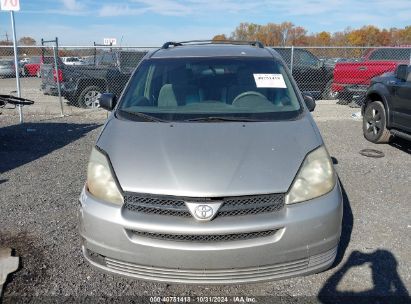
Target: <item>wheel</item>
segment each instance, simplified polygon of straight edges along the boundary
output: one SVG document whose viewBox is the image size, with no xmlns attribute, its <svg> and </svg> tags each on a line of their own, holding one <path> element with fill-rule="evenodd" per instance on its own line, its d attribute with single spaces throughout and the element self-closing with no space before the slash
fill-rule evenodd
<svg viewBox="0 0 411 304">
<path fill-rule="evenodd" d="M 322 99 L 325 100 L 335 100 L 337 97 L 338 96 L 338 92 L 334 92 L 332 91 L 332 87 L 333 79 L 332 79 L 328 81 L 322 94 Z"/>
<path fill-rule="evenodd" d="M 100 87 L 96 86 L 89 86 L 85 88 L 84 88 L 80 94 L 77 100 L 77 104 L 81 107 L 88 108 L 96 108 L 100 107 L 100 105 L 98 99 L 101 94 L 100 92 L 102 91 Z"/>
<path fill-rule="evenodd" d="M 373 101 L 367 105 L 364 112 L 363 121 L 363 133 L 365 138 L 371 142 L 376 143 L 388 143 L 391 138 L 391 132 L 385 127 L 387 126 L 386 113 L 383 103 L 380 101 Z"/>
</svg>

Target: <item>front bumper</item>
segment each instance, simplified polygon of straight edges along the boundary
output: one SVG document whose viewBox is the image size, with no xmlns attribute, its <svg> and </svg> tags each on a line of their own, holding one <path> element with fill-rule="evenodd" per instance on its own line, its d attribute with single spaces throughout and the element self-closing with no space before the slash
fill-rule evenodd
<svg viewBox="0 0 411 304">
<path fill-rule="evenodd" d="M 286 206 L 279 212 L 256 215 L 217 218 L 210 222 L 200 223 L 191 218 L 134 214 L 130 215 L 120 207 L 99 202 L 84 188 L 80 198 L 81 206 L 79 214 L 83 254 L 92 265 L 102 270 L 139 279 L 168 282 L 207 284 L 246 283 L 279 279 L 319 272 L 329 267 L 335 259 L 341 231 L 342 211 L 342 196 L 338 183 L 333 191 L 319 198 L 302 203 Z M 202 243 L 153 239 L 134 235 L 132 231 L 173 234 L 217 234 L 261 231 L 275 228 L 276 233 L 268 237 L 222 242 Z"/>
<path fill-rule="evenodd" d="M 333 92 L 338 93 L 338 98 L 346 99 L 350 99 L 354 96 L 365 97 L 367 90 L 369 86 L 367 85 L 355 84 L 333 84 L 332 89 Z"/>
<path fill-rule="evenodd" d="M 349 93 L 350 93 L 354 95 L 365 95 L 367 91 L 368 87 L 368 85 L 350 85 L 352 86 L 348 86 L 344 89 Z"/>
<path fill-rule="evenodd" d="M 74 96 L 75 92 L 71 87 L 64 82 L 63 82 L 59 85 L 61 85 L 60 90 L 61 88 L 61 95 L 68 100 L 74 100 Z M 41 85 L 41 89 L 44 94 L 57 96 L 58 94 L 58 89 L 57 84 L 46 84 L 42 83 Z"/>
</svg>

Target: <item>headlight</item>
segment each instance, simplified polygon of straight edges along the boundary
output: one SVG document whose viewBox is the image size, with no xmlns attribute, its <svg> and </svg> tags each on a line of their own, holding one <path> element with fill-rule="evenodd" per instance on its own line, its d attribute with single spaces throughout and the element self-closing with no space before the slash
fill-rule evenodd
<svg viewBox="0 0 411 304">
<path fill-rule="evenodd" d="M 286 196 L 286 204 L 292 204 L 312 199 L 323 195 L 329 192 L 334 188 L 336 181 L 336 176 L 330 156 L 324 146 L 321 146 L 307 155 L 289 191 Z"/>
<path fill-rule="evenodd" d="M 104 201 L 119 205 L 123 205 L 123 198 L 118 188 L 114 177 L 111 171 L 109 163 L 107 157 L 102 153 L 95 148 L 93 148 L 91 154 L 88 166 L 87 180 L 87 184 L 89 192 L 94 196 Z"/>
</svg>

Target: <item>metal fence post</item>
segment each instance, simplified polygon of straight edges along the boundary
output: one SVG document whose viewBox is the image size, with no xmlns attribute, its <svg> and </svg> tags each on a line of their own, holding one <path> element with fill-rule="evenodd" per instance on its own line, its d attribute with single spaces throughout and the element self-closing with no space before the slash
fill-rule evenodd
<svg viewBox="0 0 411 304">
<path fill-rule="evenodd" d="M 13 35 L 13 41 L 14 41 L 13 45 L 14 55 L 15 69 L 16 77 L 17 93 L 19 98 L 21 97 L 20 78 L 19 79 L 20 73 L 20 69 L 18 59 L 18 55 L 17 44 L 15 27 L 14 12 L 15 11 L 11 11 L 11 19 Z M 23 119 L 22 106 L 18 104 L 18 107 L 20 123 L 23 123 Z"/>
<path fill-rule="evenodd" d="M 63 107 L 63 103 L 61 93 L 61 89 L 59 76 L 58 61 L 58 38 L 56 38 L 56 44 L 57 45 L 53 46 L 54 57 L 55 71 L 57 86 L 59 99 L 61 111 L 61 115 L 62 117 L 64 116 Z"/>
<path fill-rule="evenodd" d="M 294 55 L 294 46 L 292 46 L 291 49 L 291 54 L 290 69 L 292 75 L 293 72 L 293 65 L 294 57 L 293 59 Z"/>
</svg>

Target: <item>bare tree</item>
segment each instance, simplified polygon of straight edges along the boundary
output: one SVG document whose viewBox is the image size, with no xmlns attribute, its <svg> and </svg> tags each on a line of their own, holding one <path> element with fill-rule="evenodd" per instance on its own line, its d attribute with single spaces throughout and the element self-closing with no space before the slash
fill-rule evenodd
<svg viewBox="0 0 411 304">
<path fill-rule="evenodd" d="M 18 42 L 19 45 L 29 46 L 36 45 L 36 40 L 31 37 L 23 37 L 19 39 Z"/>
</svg>

